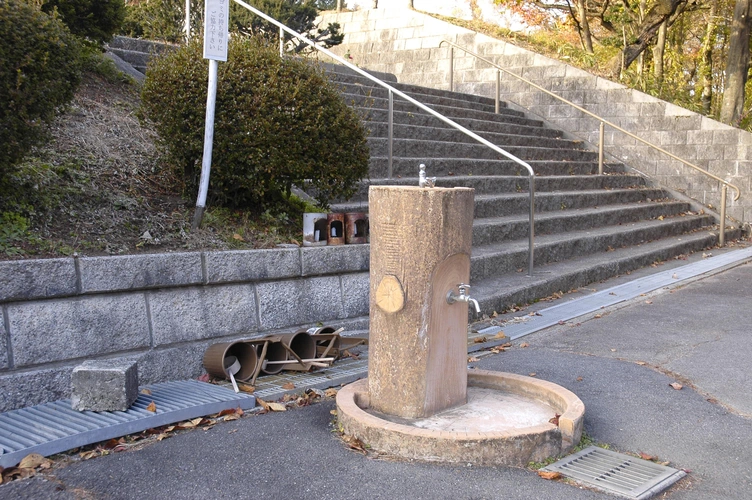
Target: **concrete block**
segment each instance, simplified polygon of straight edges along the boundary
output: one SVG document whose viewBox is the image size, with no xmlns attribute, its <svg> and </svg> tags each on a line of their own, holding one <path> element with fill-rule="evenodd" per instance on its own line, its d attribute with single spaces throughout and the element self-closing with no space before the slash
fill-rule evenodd
<svg viewBox="0 0 752 500">
<path fill-rule="evenodd" d="M 56 366 L 58 367 L 37 370 L 25 371 L 21 373 L 6 373 L 0 374 L 0 412 L 3 412 L 69 397 L 71 386 L 70 382 L 71 366 Z"/>
<path fill-rule="evenodd" d="M 186 253 L 130 255 L 107 257 L 92 257 L 79 259 L 82 292 L 93 292 L 127 290 L 182 285 L 201 284 L 203 281 L 201 256 L 199 252 Z"/>
<path fill-rule="evenodd" d="M 692 144 L 703 145 L 713 144 L 713 133 L 708 131 L 700 130 L 687 130 L 687 142 Z"/>
<path fill-rule="evenodd" d="M 740 131 L 735 129 L 730 130 L 714 130 L 712 134 L 713 139 L 712 144 L 720 144 L 735 145 L 740 142 Z"/>
<path fill-rule="evenodd" d="M 357 245 L 330 246 L 320 247 L 309 247 L 301 249 L 302 271 L 303 276 L 321 275 L 348 272 L 359 272 L 368 270 L 370 256 L 370 245 L 366 244 L 361 244 Z"/>
<path fill-rule="evenodd" d="M 296 248 L 279 248 L 281 249 L 228 251 L 218 252 L 205 252 L 205 258 L 208 283 L 223 283 L 245 281 L 256 281 L 264 279 L 290 278 L 300 276 L 301 272 L 301 263 L 300 250 Z"/>
<path fill-rule="evenodd" d="M 142 294 L 114 294 L 64 300 L 55 300 L 14 304 L 7 306 L 10 343 L 15 368 L 49 362 L 82 358 L 149 347 L 151 343 L 147 316 L 146 301 Z"/>
<path fill-rule="evenodd" d="M 698 114 L 685 108 L 680 107 L 670 103 L 665 103 L 665 116 L 693 116 Z"/>
<path fill-rule="evenodd" d="M 18 300 L 30 300 L 34 299 L 73 295 L 77 293 L 75 264 L 73 258 L 63 258 L 59 259 L 44 259 L 9 261 L 0 262 L 0 303 Z"/>
<path fill-rule="evenodd" d="M 148 296 L 150 305 L 153 340 L 155 346 L 174 344 L 180 342 L 223 337 L 231 335 L 249 334 L 258 330 L 256 306 L 252 285 L 244 284 L 198 287 L 150 292 Z"/>
<path fill-rule="evenodd" d="M 8 337 L 5 328 L 4 314 L 0 307 L 0 370 L 4 370 L 9 368 L 8 341 Z"/>
<path fill-rule="evenodd" d="M 89 360 L 75 367 L 71 375 L 71 406 L 74 410 L 85 411 L 126 411 L 138 397 L 138 374 L 137 365 L 134 361 L 114 360 Z"/>
<path fill-rule="evenodd" d="M 367 316 L 369 313 L 369 272 L 345 275 L 341 276 L 342 282 L 342 298 L 345 317 Z"/>
<path fill-rule="evenodd" d="M 259 299 L 260 330 L 272 329 L 307 323 L 323 322 L 344 317 L 339 276 L 323 277 L 262 283 L 256 286 Z"/>
<path fill-rule="evenodd" d="M 139 378 L 140 384 L 145 385 L 176 380 L 195 379 L 204 373 L 202 362 L 203 356 L 207 348 L 216 341 L 210 340 L 193 342 L 171 347 L 160 347 L 147 351 L 137 357 Z"/>
</svg>

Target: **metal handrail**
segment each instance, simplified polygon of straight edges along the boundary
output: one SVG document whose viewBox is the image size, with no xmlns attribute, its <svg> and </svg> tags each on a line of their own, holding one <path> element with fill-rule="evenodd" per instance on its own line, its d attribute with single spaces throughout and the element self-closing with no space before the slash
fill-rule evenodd
<svg viewBox="0 0 752 500">
<path fill-rule="evenodd" d="M 393 138 L 391 133 L 393 129 L 393 95 L 395 94 L 461 132 L 525 168 L 529 174 L 529 194 L 530 198 L 529 223 L 528 277 L 533 275 L 534 259 L 534 213 L 535 173 L 529 164 L 448 118 L 423 104 L 411 97 L 338 56 L 327 49 L 320 46 L 303 35 L 293 30 L 241 0 L 232 0 L 236 3 L 278 27 L 280 32 L 284 31 L 301 40 L 311 47 L 325 54 L 359 74 L 365 77 L 389 91 L 389 145 L 388 178 L 392 177 L 392 164 Z"/>
<path fill-rule="evenodd" d="M 439 47 L 446 42 L 450 47 L 450 69 L 449 74 L 451 91 L 454 86 L 454 51 L 455 47 L 476 58 L 489 64 L 497 69 L 496 82 L 496 105 L 498 114 L 500 94 L 500 72 L 503 72 L 559 100 L 599 121 L 599 175 L 603 175 L 604 151 L 604 124 L 609 126 L 650 147 L 717 181 L 722 184 L 719 242 L 720 247 L 725 245 L 725 227 L 727 190 L 730 186 L 736 193 L 732 201 L 739 200 L 741 193 L 739 187 L 665 150 L 603 118 L 560 96 L 502 67 L 478 54 L 455 43 L 447 40 L 441 40 Z"/>
</svg>

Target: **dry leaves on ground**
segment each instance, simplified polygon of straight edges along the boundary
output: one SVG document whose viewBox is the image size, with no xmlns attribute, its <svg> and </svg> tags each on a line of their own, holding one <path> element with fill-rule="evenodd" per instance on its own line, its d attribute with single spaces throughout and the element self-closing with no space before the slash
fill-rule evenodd
<svg viewBox="0 0 752 500">
<path fill-rule="evenodd" d="M 538 475 L 542 478 L 548 480 L 556 480 L 560 479 L 563 475 L 559 472 L 553 471 L 538 471 Z"/>
<path fill-rule="evenodd" d="M 356 437 L 349 435 L 343 434 L 342 437 L 343 442 L 351 449 L 355 450 L 367 455 L 366 447 L 362 441 Z"/>
<path fill-rule="evenodd" d="M 676 390 L 681 390 L 683 387 L 683 385 L 677 382 L 672 382 L 674 383 L 670 383 L 669 386 Z"/>
<path fill-rule="evenodd" d="M 156 412 L 157 409 L 154 401 L 152 401 L 146 408 L 147 411 L 152 412 Z"/>
<path fill-rule="evenodd" d="M 4 468 L 0 466 L 0 484 L 18 479 L 22 479 L 34 476 L 39 471 L 48 469 L 52 466 L 52 461 L 37 453 L 33 453 L 24 457 L 17 466 Z"/>
<path fill-rule="evenodd" d="M 295 389 L 295 387 L 294 383 L 290 382 L 288 382 L 284 384 L 283 383 L 282 388 L 286 390 L 290 390 Z"/>
</svg>

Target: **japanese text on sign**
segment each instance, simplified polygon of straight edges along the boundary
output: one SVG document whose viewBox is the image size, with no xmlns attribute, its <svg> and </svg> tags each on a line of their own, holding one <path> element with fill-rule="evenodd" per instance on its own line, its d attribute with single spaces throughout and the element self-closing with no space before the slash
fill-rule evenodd
<svg viewBox="0 0 752 500">
<path fill-rule="evenodd" d="M 227 61 L 228 28 L 229 18 L 229 4 L 230 0 L 205 0 L 204 34 L 203 57 L 206 59 L 211 59 L 221 61 Z"/>
</svg>

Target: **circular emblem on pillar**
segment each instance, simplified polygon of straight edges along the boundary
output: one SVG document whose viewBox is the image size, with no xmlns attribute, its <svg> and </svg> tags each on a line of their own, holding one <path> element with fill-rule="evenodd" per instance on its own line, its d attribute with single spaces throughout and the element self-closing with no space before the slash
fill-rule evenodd
<svg viewBox="0 0 752 500">
<path fill-rule="evenodd" d="M 377 287 L 375 300 L 377 305 L 384 311 L 388 313 L 394 313 L 399 311 L 404 307 L 405 297 L 403 289 L 401 284 L 397 277 L 392 275 L 385 275 Z"/>
</svg>

